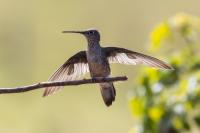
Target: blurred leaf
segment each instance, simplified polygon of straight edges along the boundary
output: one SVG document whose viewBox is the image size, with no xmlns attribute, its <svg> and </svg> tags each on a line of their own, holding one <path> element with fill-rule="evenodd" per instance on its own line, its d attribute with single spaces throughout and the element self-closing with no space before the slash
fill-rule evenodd
<svg viewBox="0 0 200 133">
<path fill-rule="evenodd" d="M 199 115 L 195 117 L 194 120 L 196 124 L 200 127 L 200 115 Z"/>
<path fill-rule="evenodd" d="M 188 120 L 183 120 L 183 125 L 184 129 L 189 130 L 190 130 L 190 126 L 188 122 L 186 121 Z"/>
<path fill-rule="evenodd" d="M 167 86 L 167 85 L 171 85 L 177 82 L 178 78 L 177 70 L 176 69 L 173 71 L 166 71 L 160 72 L 160 82 L 163 84 Z"/>
</svg>

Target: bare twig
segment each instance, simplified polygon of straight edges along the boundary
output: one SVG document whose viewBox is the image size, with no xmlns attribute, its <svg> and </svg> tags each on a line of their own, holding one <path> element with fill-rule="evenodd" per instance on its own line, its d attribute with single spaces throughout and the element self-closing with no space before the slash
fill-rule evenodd
<svg viewBox="0 0 200 133">
<path fill-rule="evenodd" d="M 41 88 L 56 86 L 66 86 L 73 85 L 90 84 L 106 82 L 110 82 L 123 81 L 127 80 L 127 77 L 125 76 L 121 76 L 119 77 L 109 77 L 107 78 L 101 77 L 93 79 L 87 79 L 72 81 L 53 82 L 43 82 L 31 85 L 19 87 L 13 88 L 0 88 L 0 94 L 15 93 L 20 93 L 29 91 Z"/>
</svg>

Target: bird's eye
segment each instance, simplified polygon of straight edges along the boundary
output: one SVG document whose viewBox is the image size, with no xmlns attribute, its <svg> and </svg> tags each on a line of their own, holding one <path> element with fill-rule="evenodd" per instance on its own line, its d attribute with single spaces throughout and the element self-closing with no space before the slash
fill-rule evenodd
<svg viewBox="0 0 200 133">
<path fill-rule="evenodd" d="M 94 32 L 92 31 L 90 31 L 89 34 L 94 34 Z"/>
</svg>

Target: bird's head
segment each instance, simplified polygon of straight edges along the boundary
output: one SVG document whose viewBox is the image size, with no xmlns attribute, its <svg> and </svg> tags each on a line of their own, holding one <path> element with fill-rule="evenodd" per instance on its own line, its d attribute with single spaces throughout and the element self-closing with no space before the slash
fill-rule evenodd
<svg viewBox="0 0 200 133">
<path fill-rule="evenodd" d="M 99 42 L 100 40 L 100 33 L 95 29 L 88 29 L 90 30 L 80 31 L 63 31 L 63 33 L 78 33 L 84 35 L 88 41 L 89 42 Z"/>
</svg>

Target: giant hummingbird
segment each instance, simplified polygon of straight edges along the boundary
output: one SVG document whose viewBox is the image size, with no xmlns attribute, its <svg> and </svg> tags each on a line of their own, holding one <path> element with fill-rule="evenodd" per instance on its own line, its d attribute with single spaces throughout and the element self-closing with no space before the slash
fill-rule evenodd
<svg viewBox="0 0 200 133">
<path fill-rule="evenodd" d="M 77 53 L 68 59 L 61 67 L 56 70 L 54 74 L 50 77 L 49 81 L 61 81 L 74 80 L 80 78 L 80 76 L 89 72 L 91 77 L 93 78 L 100 77 L 109 77 L 111 73 L 110 67 L 109 63 L 119 63 L 132 65 L 143 64 L 148 66 L 155 67 L 163 69 L 172 69 L 172 67 L 164 62 L 160 60 L 153 57 L 129 50 L 124 48 L 114 47 L 101 47 L 100 42 L 100 34 L 98 30 L 92 29 L 88 29 L 90 30 L 80 31 L 63 31 L 63 33 L 78 33 L 83 35 L 86 37 L 88 45 L 86 51 L 81 51 Z M 103 97 L 104 103 L 108 106 L 112 105 L 112 103 L 115 99 L 116 93 L 115 88 L 112 82 L 107 82 L 103 83 L 99 83 L 102 97 Z M 57 86 L 59 87 L 50 87 L 46 88 L 44 93 L 43 96 L 47 96 L 54 93 L 59 90 L 63 88 L 64 87 Z"/>
</svg>

